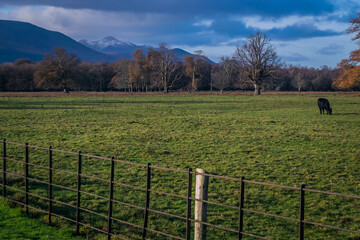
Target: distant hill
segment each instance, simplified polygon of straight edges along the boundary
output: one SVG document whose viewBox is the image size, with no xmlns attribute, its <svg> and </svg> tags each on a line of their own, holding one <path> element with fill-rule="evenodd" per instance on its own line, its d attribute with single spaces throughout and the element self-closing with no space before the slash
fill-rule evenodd
<svg viewBox="0 0 360 240">
<path fill-rule="evenodd" d="M 183 57 L 191 55 L 192 56 L 194 55 L 182 49 L 178 48 L 175 48 L 173 49 L 172 50 L 177 57 L 182 60 L 183 60 Z M 207 61 L 211 62 L 210 60 Z"/>
<path fill-rule="evenodd" d="M 88 47 L 100 52 L 111 55 L 119 59 L 130 59 L 132 58 L 131 54 L 137 49 L 143 49 L 147 54 L 149 48 L 158 49 L 149 45 L 137 45 L 132 43 L 119 40 L 112 36 L 108 36 L 99 40 L 93 41 L 84 40 L 80 40 L 79 43 L 83 44 Z M 171 49 L 182 62 L 184 56 L 188 56 L 192 54 L 182 49 L 178 48 Z M 212 63 L 212 61 L 208 59 L 208 61 Z"/>
<path fill-rule="evenodd" d="M 54 48 L 59 47 L 66 49 L 70 53 L 74 53 L 80 57 L 83 61 L 85 60 L 93 62 L 104 61 L 113 61 L 117 60 L 113 56 L 100 53 L 81 44 L 67 36 L 61 33 L 44 29 L 36 26 L 32 24 L 18 21 L 0 20 L 0 63 L 7 62 L 12 62 L 20 58 L 26 58 L 34 61 L 38 61 L 42 60 L 44 54 L 53 50 Z"/>
<path fill-rule="evenodd" d="M 13 62 L 18 59 L 22 58 L 26 58 L 33 61 L 41 61 L 45 53 L 50 52 L 55 48 L 60 47 L 65 49 L 69 53 L 73 53 L 80 57 L 82 61 L 99 62 L 113 62 L 120 59 L 132 59 L 131 55 L 135 50 L 140 48 L 147 52 L 147 48 L 152 46 L 140 45 L 121 41 L 111 36 L 106 37 L 97 41 L 82 40 L 78 42 L 67 36 L 59 32 L 51 31 L 39 27 L 29 23 L 16 21 L 4 20 L 0 20 L 0 63 L 9 62 Z M 184 56 L 194 55 L 182 49 L 177 48 L 173 49 L 176 56 L 182 61 Z"/>
</svg>

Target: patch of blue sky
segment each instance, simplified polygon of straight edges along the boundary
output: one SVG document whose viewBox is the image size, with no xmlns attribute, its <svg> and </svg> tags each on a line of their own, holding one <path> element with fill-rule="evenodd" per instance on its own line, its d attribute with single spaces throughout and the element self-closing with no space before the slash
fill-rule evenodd
<svg viewBox="0 0 360 240">
<path fill-rule="evenodd" d="M 9 14 L 15 11 L 18 7 L 10 6 L 6 6 L 4 7 L 0 7 L 0 12 L 4 14 Z"/>
</svg>

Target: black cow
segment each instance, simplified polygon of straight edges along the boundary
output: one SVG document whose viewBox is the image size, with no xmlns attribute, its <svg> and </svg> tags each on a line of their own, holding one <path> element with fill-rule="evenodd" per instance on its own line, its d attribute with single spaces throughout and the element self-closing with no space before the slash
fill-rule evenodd
<svg viewBox="0 0 360 240">
<path fill-rule="evenodd" d="M 318 101 L 318 105 L 320 112 L 320 114 L 322 114 L 326 111 L 323 110 L 325 110 L 328 112 L 326 113 L 332 115 L 332 108 L 330 108 L 330 105 L 328 100 L 324 98 L 319 98 Z"/>
</svg>

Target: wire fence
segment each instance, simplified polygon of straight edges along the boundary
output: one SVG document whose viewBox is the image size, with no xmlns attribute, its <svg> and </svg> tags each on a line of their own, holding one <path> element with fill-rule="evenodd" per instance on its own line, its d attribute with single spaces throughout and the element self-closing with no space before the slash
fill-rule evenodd
<svg viewBox="0 0 360 240">
<path fill-rule="evenodd" d="M 246 236 L 257 239 L 271 239 L 261 234 L 244 231 L 244 225 L 246 221 L 245 213 L 255 214 L 296 223 L 297 229 L 296 238 L 301 240 L 305 238 L 305 225 L 312 225 L 352 233 L 360 238 L 360 229 L 351 229 L 317 222 L 305 219 L 305 193 L 315 193 L 359 200 L 360 196 L 310 189 L 303 185 L 296 187 L 248 180 L 243 177 L 237 178 L 222 176 L 194 171 L 190 168 L 185 170 L 136 163 L 110 158 L 95 156 L 78 152 L 58 150 L 51 147 L 46 148 L 8 141 L 2 139 L 2 196 L 9 201 L 23 206 L 27 214 L 30 210 L 46 214 L 48 223 L 53 225 L 54 217 L 66 220 L 75 224 L 77 234 L 81 234 L 81 226 L 88 228 L 107 235 L 107 239 L 132 239 L 137 238 L 146 239 L 149 233 L 166 238 L 188 240 L 193 239 L 194 225 L 199 224 L 233 234 L 232 239 L 241 239 Z M 298 212 L 297 217 L 292 217 L 246 208 L 246 198 L 247 188 L 251 185 L 256 185 L 293 191 L 297 199 Z M 195 198 L 193 192 L 193 178 L 197 175 L 201 175 L 214 179 L 227 180 L 233 182 L 238 187 L 233 195 L 238 197 L 231 206 L 224 201 L 211 201 Z M 196 220 L 193 216 L 194 203 L 200 202 L 208 206 L 213 206 L 237 212 L 236 226 L 226 227 L 222 224 Z M 161 174 L 156 179 L 153 172 L 157 170 L 183 176 L 184 180 L 180 185 L 181 193 L 167 192 L 152 188 L 152 184 L 157 185 L 161 183 Z M 150 204 L 159 201 L 154 195 L 171 197 L 182 204 L 181 215 L 177 212 L 171 213 L 152 208 Z M 181 228 L 180 234 L 169 233 L 156 226 L 158 219 L 149 217 L 149 213 L 165 216 L 181 222 L 174 228 Z M 83 171 L 83 165 L 87 163 L 83 158 L 106 161 L 100 171 L 105 171 L 108 178 L 96 173 L 96 166 L 93 174 Z M 131 172 L 130 174 L 143 177 L 141 181 L 135 180 L 137 184 L 116 179 L 115 171 L 121 175 L 121 170 Z M 134 222 L 128 216 L 118 217 L 113 216 L 118 212 L 113 208 L 119 206 L 134 210 L 134 217 L 141 220 Z M 54 167 L 54 153 L 65 154 L 72 157 L 73 163 L 59 161 L 58 167 Z M 62 175 L 64 179 L 73 179 L 70 184 L 54 183 L 54 174 Z M 127 188 L 140 193 L 122 195 L 116 192 L 115 187 Z M 102 207 L 98 207 L 99 211 L 91 209 L 89 197 L 97 198 L 97 202 L 102 202 Z M 85 221 L 95 217 L 103 219 L 106 223 L 99 226 Z M 34 154 L 35 161 L 30 162 L 29 149 L 41 151 L 41 154 Z M 15 146 L 20 147 L 18 156 L 9 152 L 9 146 Z M 135 196 L 137 204 L 122 199 Z M 126 228 L 136 229 L 133 233 L 126 235 Z M 99 191 L 101 183 L 108 190 Z M 171 184 L 171 178 L 166 177 L 165 181 Z M 14 171 L 9 171 L 9 166 L 13 166 Z M 115 164 L 121 164 L 120 168 L 115 168 Z M 72 192 L 72 194 L 62 192 L 56 196 L 60 191 Z M 29 201 L 30 197 L 38 200 Z M 35 202 L 40 202 L 37 207 Z M 11 196 L 9 192 L 15 192 Z M 30 167 L 35 169 L 30 171 Z M 139 171 L 134 171 L 135 167 Z M 21 184 L 16 186 L 16 182 Z"/>
</svg>

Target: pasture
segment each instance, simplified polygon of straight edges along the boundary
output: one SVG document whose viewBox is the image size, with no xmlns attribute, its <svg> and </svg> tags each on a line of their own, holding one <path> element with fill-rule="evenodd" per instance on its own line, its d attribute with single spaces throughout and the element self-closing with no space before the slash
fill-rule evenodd
<svg viewBox="0 0 360 240">
<path fill-rule="evenodd" d="M 15 239 L 20 240 L 31 239 L 48 240 L 53 239 L 80 240 L 83 238 L 73 236 L 73 234 L 63 229 L 61 230 L 51 227 L 45 225 L 40 222 L 33 219 L 29 219 L 25 214 L 20 212 L 20 209 L 10 208 L 8 204 L 1 200 L 0 203 L 0 218 L 1 226 L 0 235 L 0 239 Z"/>
<path fill-rule="evenodd" d="M 25 94 L 21 96 L 0 95 L 0 137 L 15 142 L 29 143 L 33 145 L 72 151 L 81 151 L 85 153 L 139 163 L 149 163 L 158 166 L 182 169 L 193 168 L 202 168 L 212 174 L 239 178 L 243 175 L 246 179 L 298 187 L 303 183 L 309 188 L 356 195 L 360 195 L 360 93 L 267 94 L 260 96 L 233 94 L 225 95 L 187 94 L 151 95 L 101 94 L 97 96 L 82 94 L 78 96 L 48 93 L 43 96 L 31 97 Z M 358 200 L 347 201 L 341 198 L 331 197 L 324 198 L 315 194 L 307 197 L 310 208 L 306 210 L 307 218 L 328 224 L 360 230 L 360 209 Z M 246 196 L 249 205 L 255 209 L 269 210 L 274 213 L 280 213 L 290 217 L 296 217 L 298 213 L 298 199 L 290 193 L 272 192 L 267 188 L 254 188 Z M 289 225 L 285 221 L 249 215 L 245 223 L 247 229 L 275 239 L 297 239 L 297 224 Z M 211 183 L 208 197 L 237 206 L 238 186 L 230 186 L 222 181 Z M 358 239 L 357 235 L 314 227 L 306 228 L 307 239 Z M 209 221 L 236 226 L 236 212 L 226 211 L 217 208 L 210 210 Z M 178 202 L 159 198 L 156 208 L 170 210 L 175 213 L 184 211 Z M 333 110 L 333 115 L 320 115 L 317 105 L 318 97 L 327 97 Z M 103 163 L 93 162 L 84 168 L 90 173 L 107 176 Z M 167 224 L 169 219 L 159 219 L 159 229 L 169 229 L 175 234 L 184 232 L 177 223 Z M 216 230 L 209 229 L 209 239 L 234 239 L 233 235 Z M 129 214 L 119 208 L 119 214 L 135 222 L 143 220 L 141 213 Z M 41 158 L 40 153 L 33 151 L 29 161 L 38 162 L 46 161 L 46 154 Z M 131 191 L 126 193 L 126 201 L 136 202 L 137 194 Z M 103 207 L 106 212 L 106 205 L 100 201 L 91 201 L 92 208 Z M 177 191 L 176 187 L 159 183 L 154 187 L 162 190 L 169 188 Z M 122 176 L 130 181 L 136 173 L 129 171 L 122 172 Z M 59 175 L 58 179 L 71 185 L 76 181 Z M 63 165 L 76 166 L 68 157 L 64 156 Z M 185 192 L 186 188 L 184 184 L 177 192 Z M 129 236 L 136 238 L 133 232 L 129 231 Z M 101 192 L 101 188 L 94 187 L 95 191 Z M 71 197 L 70 194 L 58 197 Z M 175 179 L 172 175 L 168 179 Z"/>
</svg>

